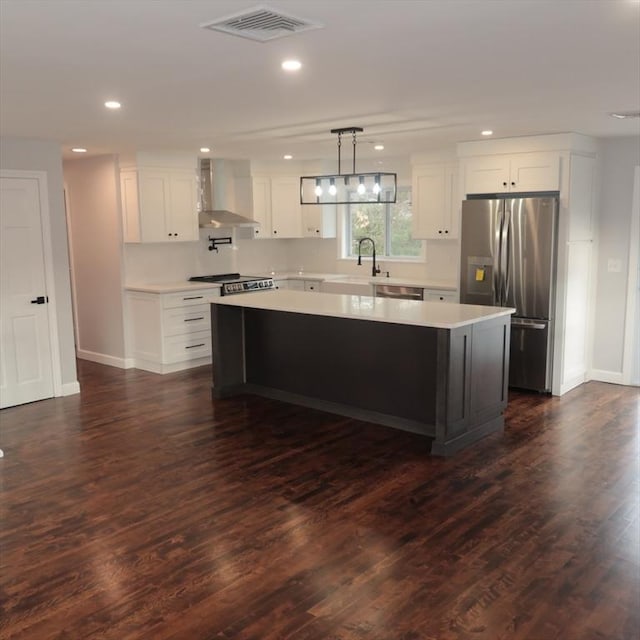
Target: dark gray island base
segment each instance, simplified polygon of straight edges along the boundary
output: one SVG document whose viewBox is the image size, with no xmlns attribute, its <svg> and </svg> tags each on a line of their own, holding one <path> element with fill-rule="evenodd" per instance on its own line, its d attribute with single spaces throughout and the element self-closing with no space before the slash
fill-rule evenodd
<svg viewBox="0 0 640 640">
<path fill-rule="evenodd" d="M 425 326 L 278 310 L 224 303 L 211 303 L 214 399 L 246 393 L 252 393 L 421 434 L 429 438 L 432 455 L 450 455 L 488 434 L 503 429 L 503 411 L 507 403 L 508 363 L 510 316 L 489 317 L 451 328 Z M 274 293 L 237 296 L 243 298 L 278 294 Z M 331 295 L 301 293 L 305 296 Z"/>
</svg>

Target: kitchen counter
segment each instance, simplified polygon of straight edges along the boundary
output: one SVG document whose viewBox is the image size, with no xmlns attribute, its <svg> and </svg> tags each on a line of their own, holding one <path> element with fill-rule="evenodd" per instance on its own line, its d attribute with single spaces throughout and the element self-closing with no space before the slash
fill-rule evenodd
<svg viewBox="0 0 640 640">
<path fill-rule="evenodd" d="M 156 293 L 160 294 L 169 293 L 174 293 L 182 291 L 220 289 L 221 285 L 217 283 L 191 282 L 187 280 L 170 283 L 142 284 L 128 284 L 124 286 L 125 290 L 149 293 Z"/>
<path fill-rule="evenodd" d="M 516 309 L 460 304 L 389 299 L 364 296 L 327 293 L 316 293 L 312 296 L 303 291 L 278 290 L 251 293 L 240 296 L 228 296 L 215 300 L 216 304 L 273 311 L 277 311 L 388 323 L 447 329 L 461 327 L 482 321 L 511 315 Z"/>
<path fill-rule="evenodd" d="M 347 282 L 373 284 L 385 284 L 405 286 L 414 286 L 423 287 L 427 289 L 447 291 L 456 291 L 458 287 L 454 284 L 448 283 L 441 281 L 411 278 L 378 276 L 362 276 L 334 273 L 319 273 L 281 272 L 274 275 L 270 274 L 262 274 L 274 278 L 274 280 L 282 279 L 293 280 L 309 280 L 331 282 Z"/>
<path fill-rule="evenodd" d="M 503 430 L 503 414 L 507 399 L 511 309 L 376 298 L 372 297 L 276 290 L 210 299 L 213 361 L 212 397 L 219 398 L 245 393 L 256 394 L 425 435 L 425 443 L 435 455 L 450 455 L 491 433 Z"/>
</svg>

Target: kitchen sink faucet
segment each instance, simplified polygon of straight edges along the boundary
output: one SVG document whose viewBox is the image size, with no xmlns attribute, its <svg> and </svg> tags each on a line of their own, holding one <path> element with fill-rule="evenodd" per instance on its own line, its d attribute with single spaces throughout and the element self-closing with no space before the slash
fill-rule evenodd
<svg viewBox="0 0 640 640">
<path fill-rule="evenodd" d="M 358 240 L 358 260 L 357 264 L 360 266 L 362 265 L 361 254 L 361 247 L 363 242 L 367 241 L 371 242 L 372 248 L 372 276 L 374 277 L 380 272 L 380 268 L 376 264 L 376 250 L 375 243 L 373 239 L 369 237 L 364 237 Z"/>
</svg>

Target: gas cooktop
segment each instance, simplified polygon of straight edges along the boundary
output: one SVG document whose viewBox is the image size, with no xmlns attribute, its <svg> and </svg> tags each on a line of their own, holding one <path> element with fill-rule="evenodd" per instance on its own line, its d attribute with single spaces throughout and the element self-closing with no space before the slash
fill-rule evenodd
<svg viewBox="0 0 640 640">
<path fill-rule="evenodd" d="M 225 274 L 216 274 L 204 276 L 195 276 L 188 279 L 191 281 L 197 282 L 218 283 L 222 283 L 221 292 L 222 295 L 227 295 L 275 288 L 273 279 L 269 277 L 257 276 L 242 276 L 238 273 L 229 273 Z"/>
</svg>

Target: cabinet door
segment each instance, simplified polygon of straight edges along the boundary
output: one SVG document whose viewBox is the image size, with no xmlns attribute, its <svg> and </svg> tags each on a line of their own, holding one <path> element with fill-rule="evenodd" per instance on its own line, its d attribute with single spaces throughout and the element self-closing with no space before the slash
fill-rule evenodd
<svg viewBox="0 0 640 640">
<path fill-rule="evenodd" d="M 333 204 L 328 204 L 324 205 L 302 205 L 302 237 L 336 238 L 336 234 L 337 206 Z"/>
<path fill-rule="evenodd" d="M 510 164 L 509 190 L 519 192 L 554 191 L 559 191 L 559 155 L 555 153 L 525 153 L 512 156 Z"/>
<path fill-rule="evenodd" d="M 299 178 L 293 177 L 274 177 L 271 181 L 271 226 L 273 238 L 298 238 L 302 236 L 302 227 L 300 197 L 300 187 Z"/>
<path fill-rule="evenodd" d="M 292 279 L 288 280 L 288 289 L 293 290 L 304 291 L 305 287 L 304 280 L 299 280 Z"/>
<path fill-rule="evenodd" d="M 138 188 L 140 227 L 141 231 L 139 239 L 143 242 L 165 242 L 171 239 L 169 228 L 170 210 L 169 172 L 162 170 L 149 170 L 145 169 L 138 172 Z"/>
<path fill-rule="evenodd" d="M 457 238 L 458 231 L 461 200 L 459 196 L 457 167 L 445 164 L 416 167 L 413 172 L 412 200 L 413 226 L 413 238 L 440 239 Z"/>
<path fill-rule="evenodd" d="M 486 156 L 488 157 L 469 158 L 464 164 L 464 194 L 493 194 L 508 191 L 509 187 L 510 165 L 508 156 Z"/>
<path fill-rule="evenodd" d="M 445 169 L 445 204 L 443 224 L 444 234 L 437 236 L 447 238 L 458 238 L 462 201 L 459 186 L 459 172 L 457 166 L 447 166 Z"/>
<path fill-rule="evenodd" d="M 431 239 L 441 237 L 444 232 L 444 222 L 446 203 L 445 190 L 445 165 L 434 165 L 432 166 L 416 167 L 413 172 L 412 201 L 413 238 L 427 238 Z"/>
<path fill-rule="evenodd" d="M 167 231 L 170 240 L 179 241 L 194 241 L 199 239 L 197 212 L 197 185 L 195 175 L 190 172 L 171 172 L 169 186 L 170 198 L 170 214 Z"/>
<path fill-rule="evenodd" d="M 449 291 L 427 290 L 425 288 L 424 297 L 424 301 L 443 302 L 448 302 L 453 303 L 457 302 L 457 293 Z"/>
<path fill-rule="evenodd" d="M 252 215 L 253 219 L 260 223 L 260 226 L 255 228 L 254 232 L 256 238 L 266 238 L 271 237 L 271 190 L 270 179 L 267 177 L 254 177 L 252 180 Z"/>
</svg>

